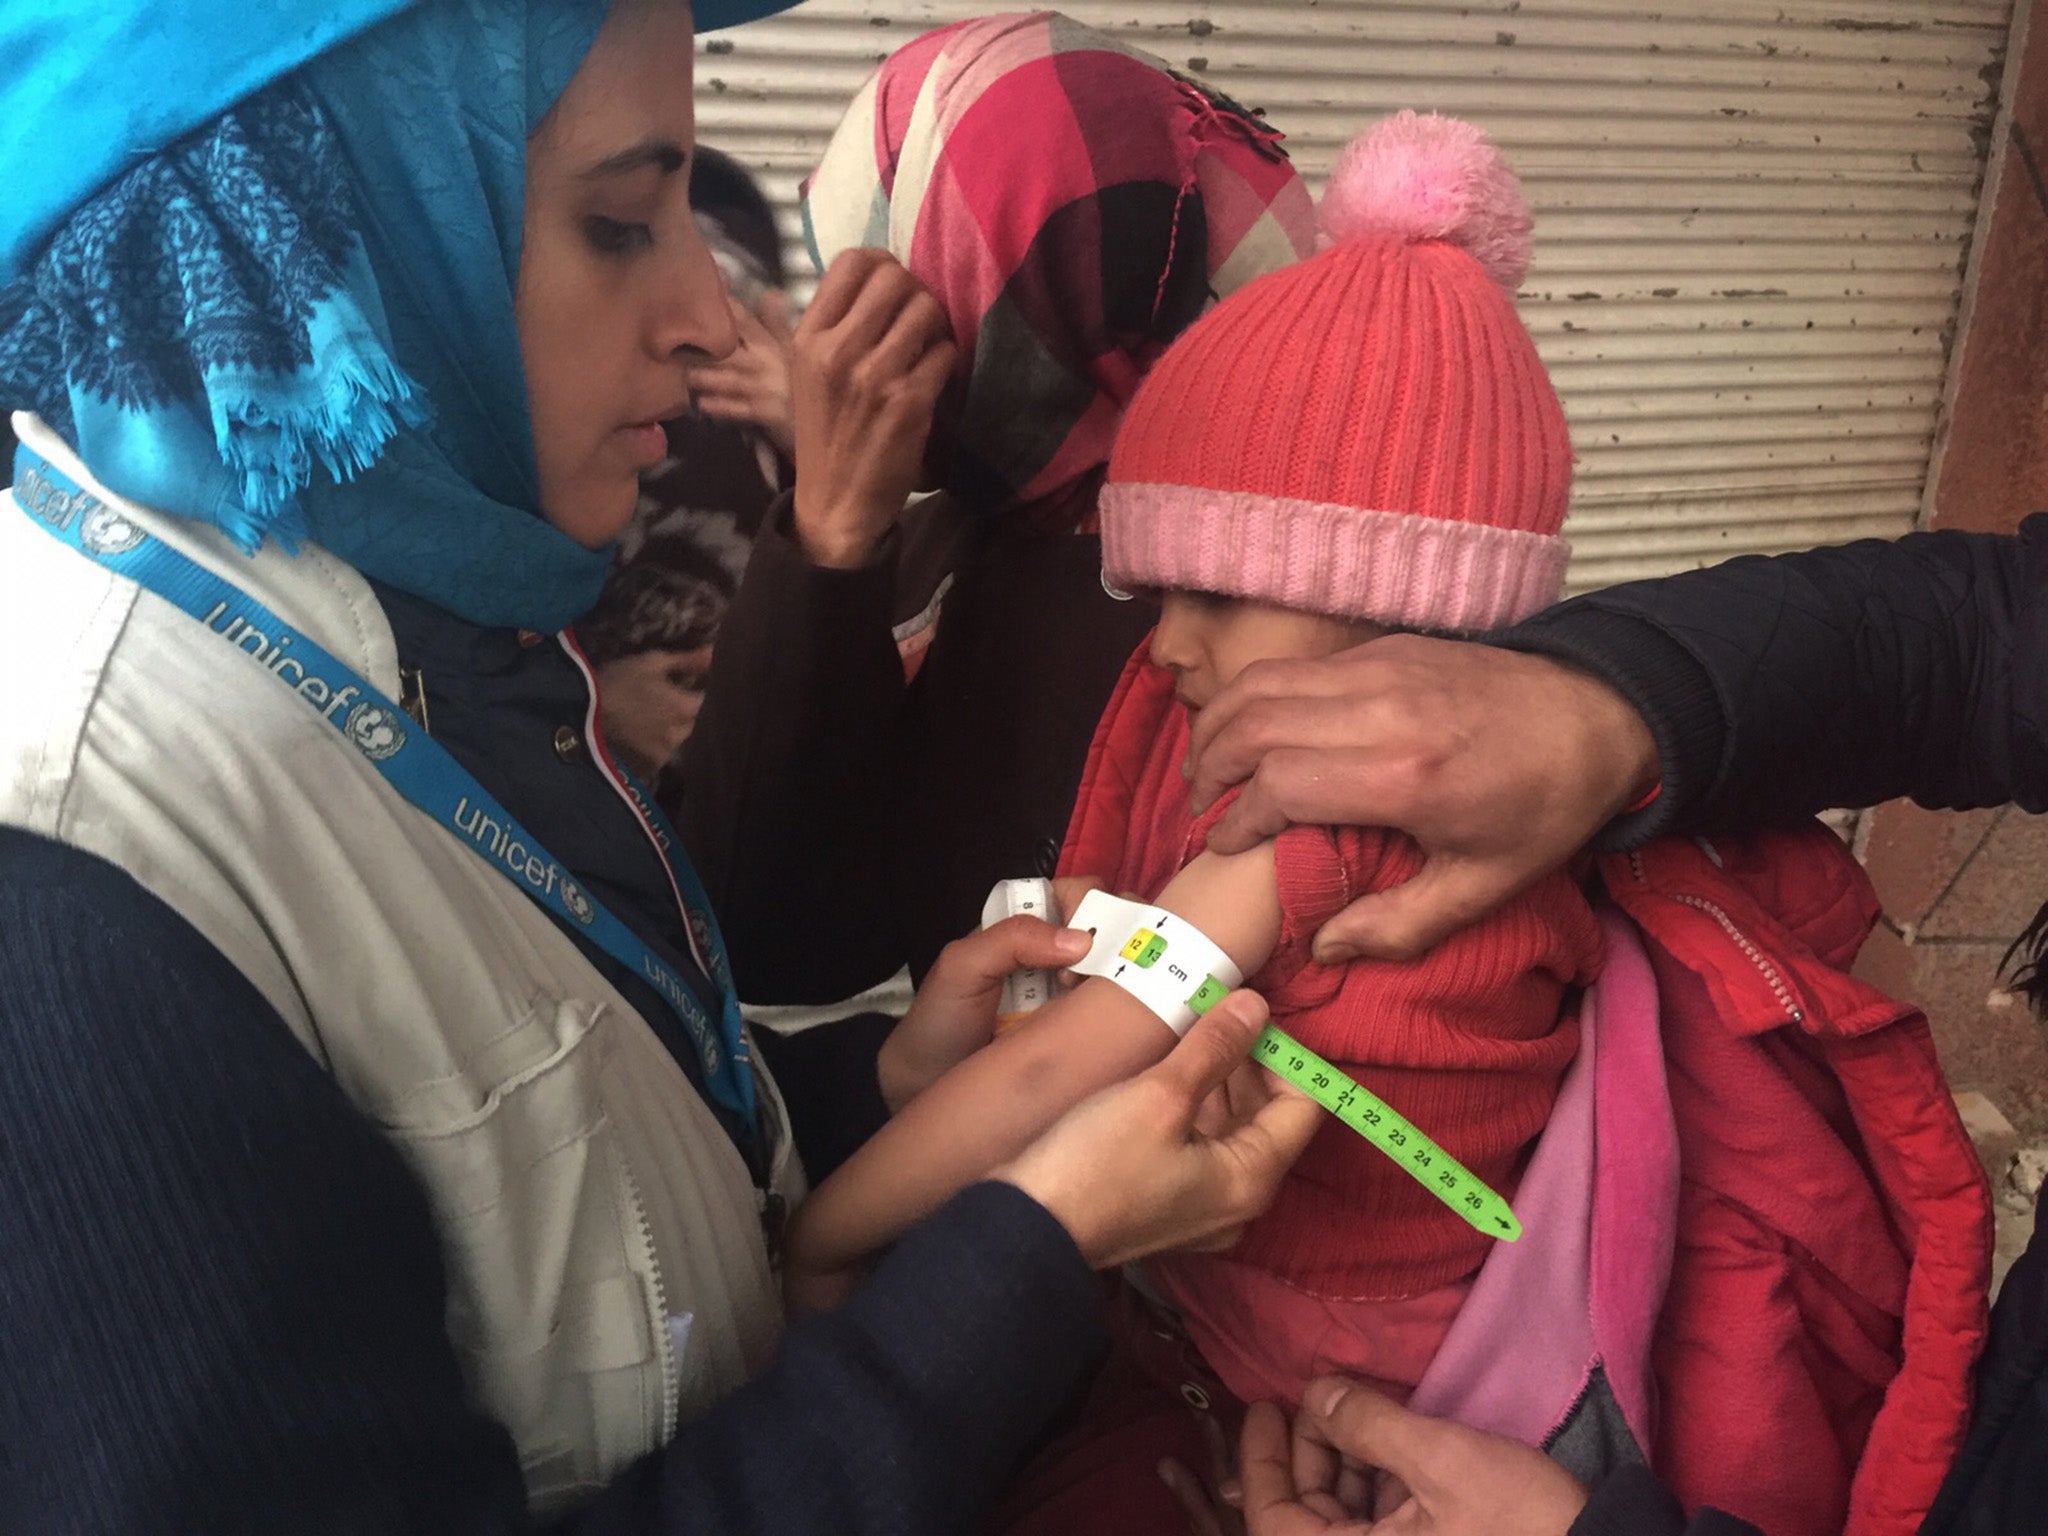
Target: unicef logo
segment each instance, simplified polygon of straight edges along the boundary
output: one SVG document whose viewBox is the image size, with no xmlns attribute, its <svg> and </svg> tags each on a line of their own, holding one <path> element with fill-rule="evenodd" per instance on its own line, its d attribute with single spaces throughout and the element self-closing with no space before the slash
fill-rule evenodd
<svg viewBox="0 0 2048 1536">
<path fill-rule="evenodd" d="M 686 909 L 687 920 L 697 946 L 715 983 L 729 991 L 733 985 L 729 967 L 716 930 L 709 919 L 694 909 Z"/>
<path fill-rule="evenodd" d="M 123 554 L 139 546 L 147 538 L 142 529 L 108 506 L 94 502 L 82 516 L 79 531 L 80 544 L 88 551 L 96 555 L 109 556 Z"/>
<path fill-rule="evenodd" d="M 715 931 L 709 920 L 695 909 L 685 907 L 686 921 L 697 947 L 708 957 L 715 957 L 718 948 Z"/>
<path fill-rule="evenodd" d="M 575 882 L 564 878 L 561 887 L 562 900 L 571 914 L 580 924 L 587 925 L 593 921 L 594 909 L 590 899 Z"/>
<path fill-rule="evenodd" d="M 405 744 L 406 732 L 393 712 L 377 704 L 363 703 L 356 706 L 347 717 L 344 729 L 350 741 L 371 761 L 383 761 L 395 755 Z"/>
</svg>

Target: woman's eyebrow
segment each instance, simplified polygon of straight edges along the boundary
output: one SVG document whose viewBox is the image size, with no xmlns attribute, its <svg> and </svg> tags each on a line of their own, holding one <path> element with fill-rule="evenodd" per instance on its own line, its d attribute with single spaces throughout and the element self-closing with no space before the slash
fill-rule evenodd
<svg viewBox="0 0 2048 1536">
<path fill-rule="evenodd" d="M 633 172 L 652 166 L 666 176 L 682 171 L 688 161 L 687 152 L 674 141 L 663 139 L 649 139 L 607 157 L 589 166 L 579 173 L 579 179 L 588 181 L 613 177 Z"/>
</svg>

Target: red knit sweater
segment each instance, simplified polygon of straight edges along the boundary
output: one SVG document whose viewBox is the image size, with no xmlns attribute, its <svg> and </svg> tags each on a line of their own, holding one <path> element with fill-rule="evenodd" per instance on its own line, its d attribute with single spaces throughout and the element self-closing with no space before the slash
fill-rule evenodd
<svg viewBox="0 0 2048 1536">
<path fill-rule="evenodd" d="M 1249 984 L 1267 997 L 1276 1022 L 1387 1101 L 1496 1190 L 1511 1195 L 1525 1154 L 1547 1121 L 1559 1080 L 1577 1048 L 1576 991 L 1598 973 L 1599 930 L 1585 896 L 1569 877 L 1555 874 L 1412 964 L 1359 961 L 1330 968 L 1312 962 L 1309 945 L 1321 923 L 1358 895 L 1398 885 L 1420 869 L 1421 853 L 1408 837 L 1388 830 L 1296 827 L 1280 835 L 1275 850 L 1284 925 L 1276 952 Z M 1248 1230 L 1234 1256 L 1321 1297 L 1362 1299 L 1416 1296 L 1476 1272 L 1490 1243 L 1353 1131 L 1333 1121 L 1322 1130 L 1284 1184 L 1271 1210 Z M 1128 667 L 1098 729 L 1062 860 L 1062 873 L 1100 875 L 1111 888 L 1154 896 L 1199 852 L 1230 797 L 1195 819 L 1180 768 L 1188 743 L 1188 716 L 1173 699 L 1171 676 L 1141 660 Z"/>
</svg>

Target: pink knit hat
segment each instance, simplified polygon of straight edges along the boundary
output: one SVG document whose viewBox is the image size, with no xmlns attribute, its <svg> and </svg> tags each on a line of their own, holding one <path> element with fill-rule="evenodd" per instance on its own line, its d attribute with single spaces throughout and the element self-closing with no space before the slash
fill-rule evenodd
<svg viewBox="0 0 2048 1536">
<path fill-rule="evenodd" d="M 1397 626 L 1474 631 L 1523 618 L 1558 598 L 1569 549 L 1561 537 L 1573 461 L 1562 408 L 1512 301 L 1528 265 L 1530 218 L 1518 184 L 1494 145 L 1470 123 L 1405 111 L 1368 129 L 1340 155 L 1320 210 L 1327 248 L 1309 260 L 1258 279 L 1211 309 L 1162 356 L 1136 394 L 1121 424 L 1101 501 L 1105 577 L 1118 585 L 1206 590 Z"/>
</svg>

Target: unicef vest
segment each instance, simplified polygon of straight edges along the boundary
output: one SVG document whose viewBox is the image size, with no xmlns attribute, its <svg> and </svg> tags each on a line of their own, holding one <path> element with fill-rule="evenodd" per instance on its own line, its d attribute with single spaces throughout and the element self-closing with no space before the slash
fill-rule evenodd
<svg viewBox="0 0 2048 1536">
<path fill-rule="evenodd" d="M 538 1517 L 567 1511 L 764 1365 L 780 1330 L 780 1298 L 763 1240 L 757 1192 L 740 1157 L 656 1035 L 556 926 L 512 885 L 391 790 L 364 756 L 241 652 L 153 596 L 97 567 L 32 526 L 9 492 L 0 508 L 0 653 L 37 662 L 11 671 L 9 708 L 0 714 L 0 819 L 116 863 L 201 932 L 252 982 L 356 1106 L 389 1136 L 427 1191 L 450 1279 L 447 1326 L 474 1400 L 513 1434 Z M 20 438 L 109 508 L 240 586 L 389 695 L 398 690 L 395 642 L 367 582 L 319 548 L 244 557 L 221 537 L 111 496 L 37 420 L 16 417 Z M 793 1206 L 804 1193 L 772 1080 L 757 1064 L 756 1081 L 776 1125 L 775 1191 Z"/>
</svg>

